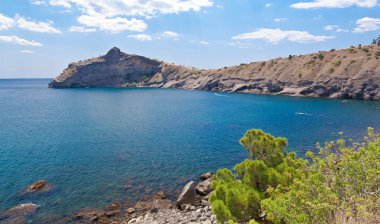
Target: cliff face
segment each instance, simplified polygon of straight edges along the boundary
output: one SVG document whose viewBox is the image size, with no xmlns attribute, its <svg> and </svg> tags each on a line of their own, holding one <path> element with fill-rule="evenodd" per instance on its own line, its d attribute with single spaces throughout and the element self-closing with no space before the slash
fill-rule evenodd
<svg viewBox="0 0 380 224">
<path fill-rule="evenodd" d="M 192 89 L 265 94 L 273 94 L 351 99 L 380 100 L 380 47 L 376 45 L 370 45 L 361 47 L 353 47 L 336 51 L 320 52 L 313 54 L 274 59 L 264 62 L 256 62 L 218 69 L 206 70 L 199 70 L 189 67 L 175 65 L 135 55 L 130 55 L 122 52 L 117 48 L 113 48 L 104 56 L 70 64 L 61 74 L 48 85 L 52 88 L 99 87 L 126 87 L 131 86 Z"/>
</svg>

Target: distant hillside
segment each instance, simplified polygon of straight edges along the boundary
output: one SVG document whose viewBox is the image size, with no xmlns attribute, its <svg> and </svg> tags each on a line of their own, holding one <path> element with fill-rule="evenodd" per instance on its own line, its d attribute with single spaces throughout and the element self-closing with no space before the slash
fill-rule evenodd
<svg viewBox="0 0 380 224">
<path fill-rule="evenodd" d="M 264 94 L 273 94 L 316 97 L 324 97 L 348 99 L 380 100 L 380 46 L 375 44 L 366 46 L 353 46 L 347 49 L 326 51 L 300 56 L 290 56 L 286 58 L 279 58 L 262 62 L 256 62 L 218 69 L 201 70 L 191 67 L 181 66 L 150 59 L 145 57 L 123 53 L 117 48 L 112 48 L 106 55 L 71 64 L 56 78 L 48 86 L 52 88 L 106 87 L 145 87 L 176 88 Z"/>
</svg>

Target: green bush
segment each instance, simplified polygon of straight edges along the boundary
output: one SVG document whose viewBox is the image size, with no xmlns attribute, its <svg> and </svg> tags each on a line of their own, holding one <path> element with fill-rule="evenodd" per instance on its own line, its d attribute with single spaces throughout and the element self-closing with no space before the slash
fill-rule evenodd
<svg viewBox="0 0 380 224">
<path fill-rule="evenodd" d="M 373 129 L 369 128 L 368 135 L 363 143 L 350 142 L 349 147 L 344 139 L 340 139 L 335 142 L 329 142 L 324 147 L 318 146 L 319 151 L 317 155 L 310 152 L 306 154 L 308 160 L 298 158 L 294 152 L 286 153 L 287 143 L 286 138 L 276 138 L 260 130 L 251 130 L 247 132 L 240 142 L 249 153 L 250 158 L 234 167 L 234 172 L 227 169 L 219 170 L 214 177 L 212 184 L 213 191 L 210 200 L 212 208 L 219 222 L 224 223 L 248 222 L 253 223 L 257 220 L 266 223 L 290 224 L 309 223 L 380 223 L 380 135 L 374 133 Z"/>
<path fill-rule="evenodd" d="M 334 62 L 333 65 L 337 66 L 337 67 L 341 65 L 342 61 L 340 60 L 338 60 Z"/>
<path fill-rule="evenodd" d="M 219 170 L 215 175 L 211 186 L 214 190 L 211 195 L 210 200 L 213 212 L 215 213 L 219 222 L 224 223 L 230 220 L 238 222 L 244 221 L 245 222 L 260 218 L 260 203 L 262 199 L 266 198 L 266 190 L 270 187 L 275 187 L 279 185 L 288 186 L 294 177 L 300 175 L 298 172 L 299 168 L 306 165 L 307 161 L 296 158 L 296 153 L 285 153 L 288 141 L 284 138 L 276 138 L 260 130 L 249 130 L 240 141 L 243 147 L 248 151 L 250 158 L 239 164 L 234 167 L 234 173 L 227 169 Z"/>
</svg>

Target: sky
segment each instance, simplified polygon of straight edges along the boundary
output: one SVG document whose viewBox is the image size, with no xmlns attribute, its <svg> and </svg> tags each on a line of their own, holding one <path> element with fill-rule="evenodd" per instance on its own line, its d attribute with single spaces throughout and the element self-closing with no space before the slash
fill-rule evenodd
<svg viewBox="0 0 380 224">
<path fill-rule="evenodd" d="M 105 54 L 113 47 L 118 47 L 124 52 L 148 57 L 182 65 L 192 66 L 202 69 L 215 68 L 276 58 L 315 52 L 322 50 L 338 49 L 360 44 L 370 44 L 372 40 L 380 35 L 380 0 L 95 0 L 0 0 L 0 78 L 52 78 L 58 76 L 69 63 Z"/>
</svg>

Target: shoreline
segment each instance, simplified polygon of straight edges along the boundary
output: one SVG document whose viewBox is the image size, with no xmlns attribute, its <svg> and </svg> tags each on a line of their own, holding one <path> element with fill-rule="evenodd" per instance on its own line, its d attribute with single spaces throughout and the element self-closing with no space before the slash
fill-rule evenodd
<svg viewBox="0 0 380 224">
<path fill-rule="evenodd" d="M 170 200 L 164 192 L 158 192 L 151 195 L 143 196 L 138 202 L 125 202 L 115 201 L 105 207 L 83 208 L 67 216 L 66 215 L 46 214 L 31 223 L 43 221 L 45 223 L 107 223 L 120 224 L 175 223 L 190 223 L 211 224 L 216 223 L 216 218 L 211 212 L 211 207 L 208 201 L 211 191 L 210 186 L 213 174 L 209 172 L 202 175 L 197 182 L 191 181 L 184 186 L 176 201 Z M 38 214 L 38 210 L 44 206 L 30 202 L 17 205 L 0 212 L 0 221 L 4 224 L 20 224 L 29 222 L 28 218 Z M 26 196 L 41 197 L 44 192 L 49 192 L 52 188 L 52 184 L 43 180 L 39 180 L 24 189 L 22 193 Z M 174 194 L 171 198 L 175 198 Z"/>
</svg>

